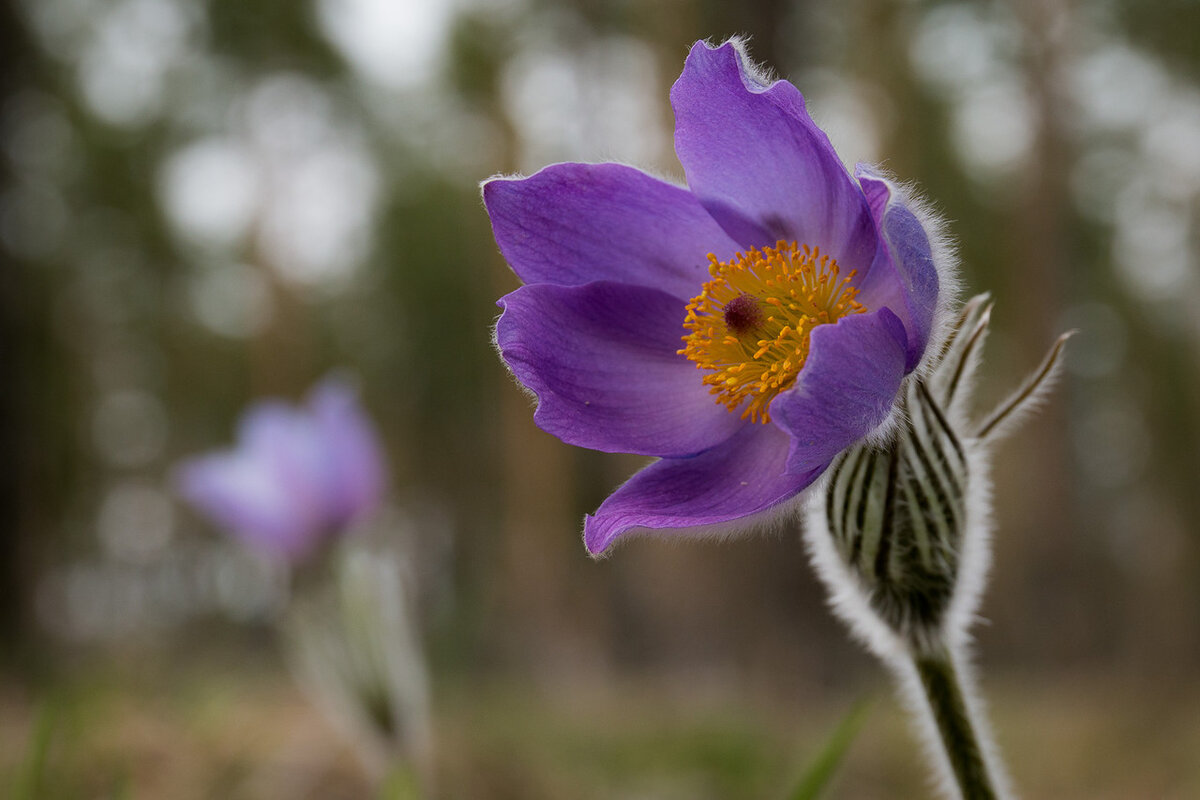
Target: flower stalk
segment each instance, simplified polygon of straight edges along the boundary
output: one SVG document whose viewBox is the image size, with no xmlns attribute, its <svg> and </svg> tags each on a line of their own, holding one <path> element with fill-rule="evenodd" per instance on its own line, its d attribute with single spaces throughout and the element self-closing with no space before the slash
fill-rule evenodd
<svg viewBox="0 0 1200 800">
<path fill-rule="evenodd" d="M 947 648 L 937 653 L 914 656 L 913 662 L 948 762 L 964 800 L 997 800 L 999 796 L 989 769 L 982 740 L 967 703 L 967 696 L 953 657 Z"/>
</svg>

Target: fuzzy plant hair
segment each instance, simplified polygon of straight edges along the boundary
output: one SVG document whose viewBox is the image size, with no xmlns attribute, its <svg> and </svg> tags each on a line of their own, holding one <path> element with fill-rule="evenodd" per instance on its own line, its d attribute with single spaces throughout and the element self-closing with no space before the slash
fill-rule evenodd
<svg viewBox="0 0 1200 800">
<path fill-rule="evenodd" d="M 976 760 L 986 765 L 999 798 L 1012 795 L 986 724 L 970 661 L 969 643 L 990 564 L 991 501 L 990 456 L 992 445 L 1044 398 L 1058 371 L 1067 334 L 1058 339 L 1035 371 L 1011 395 L 979 423 L 969 415 L 970 398 L 993 306 L 985 294 L 967 301 L 951 324 L 926 371 L 912 374 L 902 389 L 901 419 L 886 441 L 868 440 L 842 454 L 812 492 L 807 512 L 806 543 L 814 567 L 827 589 L 832 609 L 849 627 L 853 635 L 892 669 L 934 764 L 939 765 L 937 783 L 944 797 L 958 797 L 953 758 L 942 745 L 937 703 L 930 703 L 930 691 L 957 692 L 950 698 L 976 731 Z M 948 687 L 939 675 L 943 666 L 957 676 L 957 685 Z"/>
</svg>

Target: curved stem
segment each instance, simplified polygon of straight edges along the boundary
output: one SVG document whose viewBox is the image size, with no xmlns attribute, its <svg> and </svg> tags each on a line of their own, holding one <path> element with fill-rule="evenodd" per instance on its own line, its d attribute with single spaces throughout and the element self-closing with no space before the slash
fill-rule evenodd
<svg viewBox="0 0 1200 800">
<path fill-rule="evenodd" d="M 929 706 L 943 747 L 964 800 L 997 800 L 1000 796 L 997 792 L 984 755 L 983 742 L 971 717 L 963 687 L 952 656 L 948 650 L 943 649 L 935 652 L 914 655 L 913 659 L 926 700 Z"/>
</svg>

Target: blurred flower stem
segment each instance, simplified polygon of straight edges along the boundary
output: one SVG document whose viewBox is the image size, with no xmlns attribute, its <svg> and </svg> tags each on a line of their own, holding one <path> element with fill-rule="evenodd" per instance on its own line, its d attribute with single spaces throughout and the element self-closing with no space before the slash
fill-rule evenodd
<svg viewBox="0 0 1200 800">
<path fill-rule="evenodd" d="M 372 542 L 368 536 L 344 540 L 335 557 L 331 585 L 313 588 L 309 596 L 296 599 L 285 626 L 289 660 L 299 682 L 353 745 L 356 754 L 377 783 L 383 798 L 412 798 L 433 796 L 428 674 L 406 591 L 406 560 L 396 548 Z"/>
</svg>

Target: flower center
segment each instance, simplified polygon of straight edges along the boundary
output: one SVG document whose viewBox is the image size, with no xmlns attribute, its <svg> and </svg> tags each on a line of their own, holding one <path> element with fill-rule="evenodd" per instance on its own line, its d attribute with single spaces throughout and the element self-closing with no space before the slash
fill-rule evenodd
<svg viewBox="0 0 1200 800">
<path fill-rule="evenodd" d="M 850 285 L 856 271 L 841 279 L 837 261 L 809 246 L 779 241 L 775 247 L 753 248 L 724 262 L 709 254 L 711 278 L 688 304 L 683 349 L 677 351 L 710 373 L 702 379 L 720 403 L 732 411 L 749 401 L 741 416 L 756 422 L 770 422 L 768 408 L 773 398 L 793 385 L 807 358 L 811 331 L 817 325 L 834 323 L 846 315 L 867 311 L 855 298 L 858 290 Z"/>
</svg>

